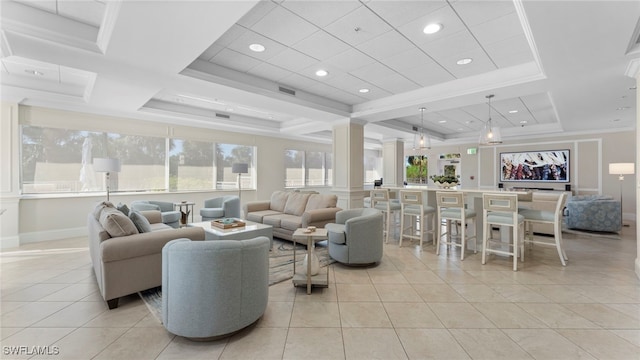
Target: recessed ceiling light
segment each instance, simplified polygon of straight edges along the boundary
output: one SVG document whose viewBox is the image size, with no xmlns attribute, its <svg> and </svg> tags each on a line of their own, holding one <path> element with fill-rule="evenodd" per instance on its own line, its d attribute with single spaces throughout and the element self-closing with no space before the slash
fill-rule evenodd
<svg viewBox="0 0 640 360">
<path fill-rule="evenodd" d="M 368 93 L 370 90 L 367 88 L 362 88 L 358 90 L 360 91 L 358 92 L 363 93 Z"/>
<path fill-rule="evenodd" d="M 445 120 L 440 120 L 437 122 L 442 124 L 448 122 Z"/>
<path fill-rule="evenodd" d="M 461 65 L 465 65 L 469 64 L 474 60 L 471 58 L 464 58 L 457 61 L 456 64 Z"/>
<path fill-rule="evenodd" d="M 511 110 L 507 112 L 511 114 L 518 113 L 518 110 Z"/>
<path fill-rule="evenodd" d="M 423 30 L 424 33 L 427 34 L 433 34 L 439 32 L 443 27 L 441 24 L 437 23 L 431 23 L 433 24 L 428 24 Z"/>
<path fill-rule="evenodd" d="M 44 73 L 36 70 L 30 69 L 26 69 L 25 72 L 32 75 L 36 75 L 40 76 L 44 75 Z"/>
<path fill-rule="evenodd" d="M 328 73 L 326 70 L 320 69 L 321 70 L 317 70 L 315 74 L 320 77 L 323 77 L 329 74 Z"/>
<path fill-rule="evenodd" d="M 226 111 L 233 112 L 234 112 L 234 109 L 229 107 L 228 108 L 227 106 Z"/>
<path fill-rule="evenodd" d="M 620 110 L 618 111 L 622 110 L 626 110 L 630 108 L 628 107 L 624 106 L 626 107 L 619 107 L 615 110 Z"/>
<path fill-rule="evenodd" d="M 522 120 L 521 122 L 520 120 L 520 124 L 525 124 L 528 122 L 526 120 Z"/>
<path fill-rule="evenodd" d="M 263 44 L 254 43 L 254 44 L 249 45 L 250 50 L 254 51 L 255 52 L 261 52 L 265 51 L 265 46 L 261 45 Z"/>
</svg>

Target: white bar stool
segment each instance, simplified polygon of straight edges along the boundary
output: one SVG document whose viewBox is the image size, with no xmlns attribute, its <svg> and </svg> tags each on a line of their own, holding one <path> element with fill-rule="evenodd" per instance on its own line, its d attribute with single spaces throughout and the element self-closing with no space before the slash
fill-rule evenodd
<svg viewBox="0 0 640 360">
<path fill-rule="evenodd" d="M 432 243 L 435 243 L 435 227 L 436 229 L 435 215 L 436 209 L 423 203 L 423 191 L 417 191 L 401 190 L 400 194 L 401 213 L 400 234 L 399 247 L 402 247 L 403 238 L 416 239 L 420 241 L 419 245 L 421 250 L 423 245 L 424 237 L 425 233 L 432 233 Z M 405 233 L 405 218 L 408 216 L 412 217 L 411 226 L 407 228 L 410 229 L 410 233 Z M 430 215 L 432 222 L 431 229 L 427 229 L 427 219 Z M 414 225 L 417 223 L 419 227 Z"/>
<path fill-rule="evenodd" d="M 385 217 L 385 243 L 388 243 L 389 235 L 391 231 L 391 221 L 392 215 L 396 214 L 401 210 L 401 206 L 397 199 L 390 199 L 390 194 L 388 189 L 375 189 L 371 191 L 371 207 L 382 211 Z"/>
<path fill-rule="evenodd" d="M 562 193 L 558 198 L 555 210 L 555 212 L 531 209 L 520 209 L 519 214 L 524 216 L 524 227 L 525 231 L 524 240 L 524 244 L 534 244 L 546 246 L 555 246 L 563 266 L 566 266 L 566 261 L 568 258 L 564 249 L 562 238 L 562 212 L 567 197 L 567 193 Z M 535 223 L 542 224 L 553 224 L 554 228 L 554 242 L 546 241 L 542 239 L 534 239 L 533 226 Z M 524 250 L 521 257 L 524 262 Z"/>
<path fill-rule="evenodd" d="M 524 236 L 524 216 L 519 214 L 518 215 L 517 194 L 483 194 L 483 224 L 484 228 L 483 233 L 482 264 L 486 264 L 486 253 L 493 253 L 502 255 L 513 256 L 513 271 L 517 271 L 517 263 L 519 242 Z M 512 239 L 512 244 L 507 244 L 498 239 L 493 239 L 492 225 L 509 226 L 513 228 Z M 491 244 L 496 244 L 500 247 L 492 248 Z M 503 249 L 506 245 L 511 251 Z"/>
<path fill-rule="evenodd" d="M 460 247 L 461 251 L 461 260 L 464 260 L 464 256 L 466 248 L 466 240 L 475 239 L 475 245 L 474 252 L 477 252 L 478 247 L 477 240 L 477 234 L 467 236 L 467 220 L 471 220 L 475 224 L 477 214 L 475 211 L 465 208 L 464 195 L 462 192 L 436 191 L 437 207 L 437 217 L 438 231 L 436 247 L 436 254 L 439 255 L 440 245 L 441 241 L 445 244 Z M 451 235 L 451 224 L 452 220 L 456 226 L 460 222 L 460 237 L 460 243 L 456 242 Z M 442 234 L 442 220 L 446 220 L 446 232 Z M 442 241 L 442 235 L 446 235 L 446 240 Z"/>
</svg>

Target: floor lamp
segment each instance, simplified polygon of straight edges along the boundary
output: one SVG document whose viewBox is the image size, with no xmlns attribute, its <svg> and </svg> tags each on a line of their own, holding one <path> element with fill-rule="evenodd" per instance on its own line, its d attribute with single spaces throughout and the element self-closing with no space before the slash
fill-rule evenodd
<svg viewBox="0 0 640 360">
<path fill-rule="evenodd" d="M 621 218 L 621 225 L 624 226 L 624 224 L 622 220 L 623 216 L 622 217 L 623 212 L 622 201 L 623 197 L 622 192 L 622 183 L 624 179 L 624 175 L 629 174 L 635 174 L 634 163 L 609 163 L 609 175 L 618 175 L 620 183 L 620 196 Z"/>
<path fill-rule="evenodd" d="M 106 181 L 107 201 L 110 201 L 110 172 L 120 172 L 121 168 L 121 164 L 119 159 L 109 158 L 93 158 L 93 165 L 94 171 L 98 172 L 102 172 L 106 173 Z"/>
<path fill-rule="evenodd" d="M 239 197 L 241 203 L 241 174 L 248 173 L 248 164 L 246 163 L 234 163 L 236 164 L 232 164 L 232 173 L 237 174 L 238 174 L 238 181 Z"/>
</svg>

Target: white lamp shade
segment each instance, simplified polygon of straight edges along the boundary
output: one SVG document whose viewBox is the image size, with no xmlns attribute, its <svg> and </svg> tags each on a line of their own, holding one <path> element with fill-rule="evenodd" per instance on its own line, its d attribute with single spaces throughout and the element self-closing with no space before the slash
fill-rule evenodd
<svg viewBox="0 0 640 360">
<path fill-rule="evenodd" d="M 635 164 L 633 163 L 610 163 L 609 166 L 609 174 L 613 175 L 617 175 L 634 174 L 635 172 Z"/>
<path fill-rule="evenodd" d="M 93 158 L 93 165 L 94 171 L 99 172 L 120 172 L 121 168 L 121 164 L 119 159 L 109 158 Z"/>
<path fill-rule="evenodd" d="M 244 163 L 234 163 L 236 164 L 232 164 L 232 173 L 237 174 L 241 174 L 248 173 L 248 164 Z"/>
</svg>

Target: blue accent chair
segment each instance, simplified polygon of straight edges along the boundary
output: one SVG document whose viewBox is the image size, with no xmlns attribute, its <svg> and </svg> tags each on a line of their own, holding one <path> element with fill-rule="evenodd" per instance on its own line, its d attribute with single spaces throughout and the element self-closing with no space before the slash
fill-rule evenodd
<svg viewBox="0 0 640 360">
<path fill-rule="evenodd" d="M 362 208 L 358 209 L 349 209 L 336 212 L 336 223 L 329 223 L 324 226 L 328 232 L 328 252 L 332 258 L 341 263 L 351 265 L 363 265 L 377 263 L 382 259 L 383 253 L 383 215 L 381 211 L 373 208 Z"/>
<path fill-rule="evenodd" d="M 155 201 L 138 200 L 131 203 L 131 208 L 134 210 L 143 211 L 156 210 L 161 212 L 162 222 L 174 228 L 180 228 L 180 221 L 182 214 L 179 210 L 174 210 L 173 202 Z"/>
<path fill-rule="evenodd" d="M 567 227 L 571 229 L 577 229 L 590 231 L 609 232 L 619 232 L 622 227 L 622 223 L 621 204 L 619 200 L 614 200 L 611 196 L 601 195 L 580 195 L 573 196 L 566 202 L 567 214 Z"/>
<path fill-rule="evenodd" d="M 223 218 L 240 218 L 241 214 L 240 197 L 233 195 L 228 195 L 226 196 L 210 199 L 204 201 L 204 207 L 199 211 L 203 221 L 208 221 Z"/>
</svg>

